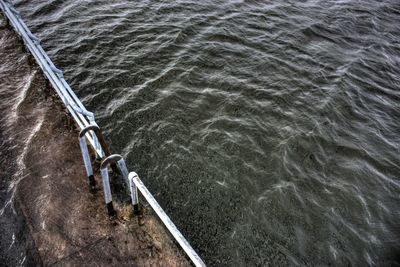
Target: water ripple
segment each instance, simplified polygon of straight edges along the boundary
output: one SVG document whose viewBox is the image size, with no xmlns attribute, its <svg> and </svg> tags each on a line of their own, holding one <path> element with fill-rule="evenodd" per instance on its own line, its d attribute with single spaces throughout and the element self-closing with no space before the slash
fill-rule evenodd
<svg viewBox="0 0 400 267">
<path fill-rule="evenodd" d="M 210 265 L 242 266 L 261 265 L 394 265 L 400 238 L 398 229 L 400 194 L 399 126 L 397 122 L 400 116 L 399 98 L 400 42 L 400 9 L 396 1 L 368 1 L 362 4 L 356 1 L 287 1 L 276 3 L 261 1 L 125 1 L 44 1 L 18 1 L 18 7 L 57 65 L 65 70 L 67 79 L 91 110 L 95 111 L 105 129 L 115 151 L 124 151 L 130 166 L 137 171 L 194 246 Z"/>
</svg>

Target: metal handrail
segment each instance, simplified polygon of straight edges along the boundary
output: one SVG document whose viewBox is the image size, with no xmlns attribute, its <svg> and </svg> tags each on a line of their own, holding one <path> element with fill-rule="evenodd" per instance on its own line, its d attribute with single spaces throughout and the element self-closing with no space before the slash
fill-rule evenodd
<svg viewBox="0 0 400 267">
<path fill-rule="evenodd" d="M 199 256 L 188 242 L 175 225 L 146 187 L 135 172 L 129 173 L 129 178 L 135 185 L 139 190 L 143 196 L 153 209 L 157 215 L 161 220 L 172 235 L 189 257 L 195 266 L 206 266 L 205 264 Z"/>
<path fill-rule="evenodd" d="M 81 130 L 79 134 L 79 141 L 85 167 L 91 188 L 96 186 L 93 170 L 88 149 L 87 139 L 94 150 L 97 157 L 103 159 L 100 168 L 103 183 L 103 187 L 107 209 L 110 216 L 116 216 L 116 212 L 112 203 L 112 197 L 108 173 L 108 166 L 112 166 L 115 171 L 118 167 L 122 175 L 130 190 L 133 209 L 135 214 L 140 215 L 138 193 L 138 189 L 153 209 L 169 231 L 185 252 L 192 261 L 195 266 L 205 266 L 205 264 L 176 227 L 143 183 L 135 172 L 129 173 L 124 160 L 121 155 L 114 154 L 112 155 L 103 135 L 101 130 L 97 124 L 93 113 L 87 110 L 65 80 L 63 76 L 63 72 L 56 67 L 40 45 L 40 39 L 33 35 L 21 18 L 20 14 L 13 6 L 10 0 L 0 0 L 0 7 L 4 14 L 16 31 L 21 37 L 25 45 L 29 50 L 39 66 L 61 99 L 67 109 Z"/>
</svg>

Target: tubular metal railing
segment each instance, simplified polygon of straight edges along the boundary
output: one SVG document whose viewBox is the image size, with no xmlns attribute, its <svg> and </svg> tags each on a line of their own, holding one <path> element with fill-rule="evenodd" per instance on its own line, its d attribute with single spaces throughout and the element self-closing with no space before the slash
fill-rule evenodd
<svg viewBox="0 0 400 267">
<path fill-rule="evenodd" d="M 174 238 L 179 244 L 191 260 L 195 266 L 205 266 L 205 264 L 167 215 L 143 183 L 135 172 L 129 172 L 122 156 L 115 154 L 112 155 L 100 128 L 97 124 L 93 113 L 87 110 L 65 80 L 63 76 L 63 72 L 56 67 L 40 45 L 40 40 L 32 34 L 22 19 L 20 14 L 13 6 L 10 0 L 0 0 L 0 7 L 11 25 L 19 35 L 27 48 L 35 59 L 37 63 L 50 83 L 81 130 L 79 134 L 79 142 L 90 188 L 94 189 L 96 186 L 93 169 L 86 139 L 94 150 L 96 157 L 102 159 L 100 168 L 106 205 L 109 216 L 115 216 L 116 212 L 112 203 L 112 194 L 109 179 L 108 166 L 111 166 L 114 171 L 118 171 L 122 176 L 126 184 L 129 189 L 134 213 L 140 216 L 138 189 L 146 200 L 164 224 Z"/>
</svg>

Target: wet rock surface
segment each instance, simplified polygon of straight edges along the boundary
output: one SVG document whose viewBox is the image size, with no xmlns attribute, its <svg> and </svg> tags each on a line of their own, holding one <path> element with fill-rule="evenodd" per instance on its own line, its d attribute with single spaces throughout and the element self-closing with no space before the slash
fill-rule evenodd
<svg viewBox="0 0 400 267">
<path fill-rule="evenodd" d="M 0 57 L 4 60 L 0 67 L 0 96 L 2 100 L 0 109 L 1 167 L 0 198 L 1 202 L 0 225 L 1 229 L 0 244 L 0 264 L 28 266 L 44 265 L 51 266 L 183 266 L 191 265 L 153 214 L 148 206 L 144 203 L 144 226 L 139 226 L 136 218 L 131 214 L 129 206 L 122 202 L 116 203 L 119 215 L 117 219 L 111 220 L 107 216 L 104 204 L 102 190 L 90 194 L 78 142 L 78 131 L 45 79 L 37 66 L 29 63 L 28 54 L 23 51 L 16 35 L 5 23 L 4 18 L 0 16 Z M 101 185 L 100 177 L 97 171 L 96 182 Z"/>
</svg>

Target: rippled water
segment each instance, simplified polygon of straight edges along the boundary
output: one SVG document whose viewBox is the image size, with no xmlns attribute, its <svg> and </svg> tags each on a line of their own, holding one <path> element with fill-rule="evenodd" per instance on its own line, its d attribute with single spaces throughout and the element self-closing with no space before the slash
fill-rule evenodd
<svg viewBox="0 0 400 267">
<path fill-rule="evenodd" d="M 400 110 L 400 5 L 398 1 L 172 1 L 64 1 L 17 1 L 17 6 L 33 32 L 42 39 L 43 45 L 77 93 L 98 117 L 99 123 L 105 130 L 114 151 L 123 153 L 127 157 L 130 168 L 136 170 L 188 239 L 209 265 L 249 266 L 256 265 L 394 265 L 400 252 L 400 162 L 399 158 Z"/>
</svg>

